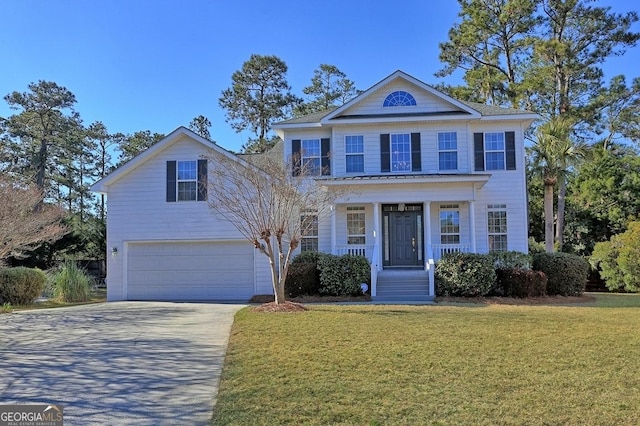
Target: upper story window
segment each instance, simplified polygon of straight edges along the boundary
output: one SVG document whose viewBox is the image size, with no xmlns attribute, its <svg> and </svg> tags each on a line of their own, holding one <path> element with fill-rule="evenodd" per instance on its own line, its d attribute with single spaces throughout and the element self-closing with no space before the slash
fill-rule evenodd
<svg viewBox="0 0 640 426">
<path fill-rule="evenodd" d="M 301 140 L 301 157 L 303 170 L 308 174 L 314 176 L 320 175 L 321 164 L 321 160 L 320 139 Z"/>
<path fill-rule="evenodd" d="M 292 173 L 295 177 L 301 174 L 310 176 L 331 175 L 330 154 L 330 138 L 323 138 L 321 139 L 295 139 L 291 140 L 293 169 Z"/>
<path fill-rule="evenodd" d="M 177 161 L 177 190 L 178 192 L 177 201 L 193 201 L 197 199 L 197 161 Z"/>
<path fill-rule="evenodd" d="M 187 201 L 205 201 L 207 192 L 207 160 L 180 161 L 167 161 L 166 166 L 166 202 Z"/>
<path fill-rule="evenodd" d="M 412 172 L 421 171 L 421 134 L 418 132 L 415 133 L 397 134 L 380 134 L 380 171 L 384 173 L 390 172 L 397 173 Z"/>
<path fill-rule="evenodd" d="M 391 134 L 391 171 L 396 172 L 411 171 L 411 143 L 410 134 Z"/>
<path fill-rule="evenodd" d="M 489 132 L 487 133 L 474 133 L 474 153 L 475 171 L 496 170 L 516 170 L 515 140 L 515 132 Z"/>
<path fill-rule="evenodd" d="M 346 170 L 347 173 L 360 173 L 364 172 L 364 157 L 363 136 L 359 135 L 360 136 L 345 136 Z"/>
<path fill-rule="evenodd" d="M 450 205 L 440 205 L 440 234 L 441 244 L 460 244 L 460 217 L 459 206 L 455 204 Z"/>
<path fill-rule="evenodd" d="M 505 146 L 504 133 L 485 133 L 485 166 L 486 170 L 505 170 Z"/>
<path fill-rule="evenodd" d="M 458 166 L 457 151 L 457 132 L 440 132 L 438 135 L 438 140 L 439 170 L 457 170 Z"/>
<path fill-rule="evenodd" d="M 383 107 L 408 106 L 413 106 L 417 105 L 415 98 L 409 93 L 405 91 L 394 91 L 387 96 L 384 101 Z"/>
</svg>

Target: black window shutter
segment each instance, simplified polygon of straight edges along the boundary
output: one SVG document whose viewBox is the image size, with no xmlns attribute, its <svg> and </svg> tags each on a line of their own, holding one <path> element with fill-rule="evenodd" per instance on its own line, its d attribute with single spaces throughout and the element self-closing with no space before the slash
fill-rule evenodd
<svg viewBox="0 0 640 426">
<path fill-rule="evenodd" d="M 412 171 L 421 171 L 421 137 L 420 133 L 411 133 L 411 153 Z"/>
<path fill-rule="evenodd" d="M 515 132 L 510 132 L 505 132 L 506 152 L 506 170 L 516 170 L 515 145 Z"/>
<path fill-rule="evenodd" d="M 483 133 L 474 133 L 474 153 L 475 171 L 485 171 L 484 160 L 484 140 Z"/>
<path fill-rule="evenodd" d="M 176 202 L 176 190 L 177 182 L 176 165 L 176 161 L 166 161 L 166 202 Z"/>
<path fill-rule="evenodd" d="M 381 159 L 381 172 L 390 172 L 390 164 L 391 160 L 390 155 L 390 134 L 380 134 L 380 143 L 381 149 L 380 147 Z"/>
<path fill-rule="evenodd" d="M 207 173 L 208 175 L 207 166 L 207 159 L 202 159 L 197 161 L 198 184 L 197 201 L 206 201 L 207 197 Z"/>
<path fill-rule="evenodd" d="M 321 141 L 321 175 L 331 175 L 330 160 L 330 138 L 322 138 Z"/>
<path fill-rule="evenodd" d="M 292 173 L 294 177 L 300 175 L 301 169 L 301 139 L 296 139 L 292 141 L 292 167 L 293 165 Z"/>
</svg>

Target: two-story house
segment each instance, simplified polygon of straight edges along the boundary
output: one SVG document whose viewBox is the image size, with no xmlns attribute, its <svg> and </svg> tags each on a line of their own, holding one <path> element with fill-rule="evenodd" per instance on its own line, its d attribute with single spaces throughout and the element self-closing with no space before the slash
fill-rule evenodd
<svg viewBox="0 0 640 426">
<path fill-rule="evenodd" d="M 296 158 L 318 174 L 316 178 L 330 189 L 345 184 L 358 189 L 330 207 L 330 220 L 310 222 L 315 224 L 305 235 L 300 248 L 339 254 L 350 253 L 365 255 L 372 263 L 371 296 L 380 300 L 428 300 L 434 297 L 434 264 L 445 252 L 527 251 L 527 203 L 524 154 L 524 132 L 538 116 L 530 112 L 459 101 L 398 70 L 341 107 L 280 122 L 272 126 L 285 143 L 279 144 L 284 159 Z M 248 299 L 251 295 L 273 292 L 265 256 L 253 249 L 230 224 L 210 212 L 197 188 L 198 171 L 208 166 L 200 158 L 211 149 L 240 162 L 244 160 L 181 127 L 163 140 L 93 186 L 93 190 L 108 194 L 108 300 L 165 300 Z"/>
</svg>

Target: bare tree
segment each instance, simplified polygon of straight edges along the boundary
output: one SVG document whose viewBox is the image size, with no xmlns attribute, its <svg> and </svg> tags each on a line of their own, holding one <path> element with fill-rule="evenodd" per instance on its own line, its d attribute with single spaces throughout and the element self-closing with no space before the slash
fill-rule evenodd
<svg viewBox="0 0 640 426">
<path fill-rule="evenodd" d="M 61 224 L 61 220 L 64 216 L 64 211 L 57 206 L 48 204 L 40 205 L 43 198 L 42 192 L 33 185 L 24 185 L 12 180 L 8 175 L 0 175 L 0 263 L 9 257 L 22 257 L 28 252 L 38 247 L 43 243 L 56 241 L 66 233 L 65 227 Z"/>
<path fill-rule="evenodd" d="M 272 283 L 276 304 L 284 303 L 285 299 L 284 286 L 292 254 L 296 250 L 307 231 L 306 227 L 315 226 L 317 222 L 303 219 L 311 215 L 317 215 L 319 222 L 331 212 L 329 206 L 348 191 L 346 187 L 338 191 L 330 189 L 322 185 L 322 180 L 313 179 L 310 172 L 298 161 L 284 161 L 273 153 L 251 155 L 248 162 L 228 157 L 216 152 L 209 155 L 209 164 L 217 164 L 209 168 L 208 187 L 208 200 L 210 208 L 224 217 L 257 249 L 268 257 L 271 269 Z"/>
</svg>

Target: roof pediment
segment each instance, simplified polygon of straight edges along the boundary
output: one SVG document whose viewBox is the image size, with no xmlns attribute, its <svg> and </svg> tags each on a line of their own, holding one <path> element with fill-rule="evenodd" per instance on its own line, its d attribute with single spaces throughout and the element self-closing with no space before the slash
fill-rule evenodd
<svg viewBox="0 0 640 426">
<path fill-rule="evenodd" d="M 321 127 L 344 124 L 367 123 L 409 122 L 437 120 L 491 120 L 500 119 L 532 121 L 538 118 L 537 114 L 526 111 L 457 100 L 402 71 L 398 70 L 343 105 L 339 107 L 275 123 L 273 127 L 282 138 L 283 129 Z"/>
<path fill-rule="evenodd" d="M 451 97 L 439 91 L 402 71 L 398 70 L 342 106 L 327 114 L 321 120 L 322 124 L 338 123 L 360 121 L 412 121 L 418 119 L 437 119 L 457 117 L 462 118 L 480 118 L 481 114 L 470 106 Z"/>
<path fill-rule="evenodd" d="M 179 127 L 168 135 L 155 144 L 116 169 L 108 175 L 98 181 L 91 186 L 90 191 L 101 193 L 106 193 L 109 186 L 119 180 L 157 155 L 175 144 L 188 140 L 202 145 L 202 153 L 206 154 L 212 151 L 220 154 L 230 159 L 247 164 L 245 160 L 242 159 L 211 141 L 202 137 L 189 129 L 183 127 Z"/>
</svg>

